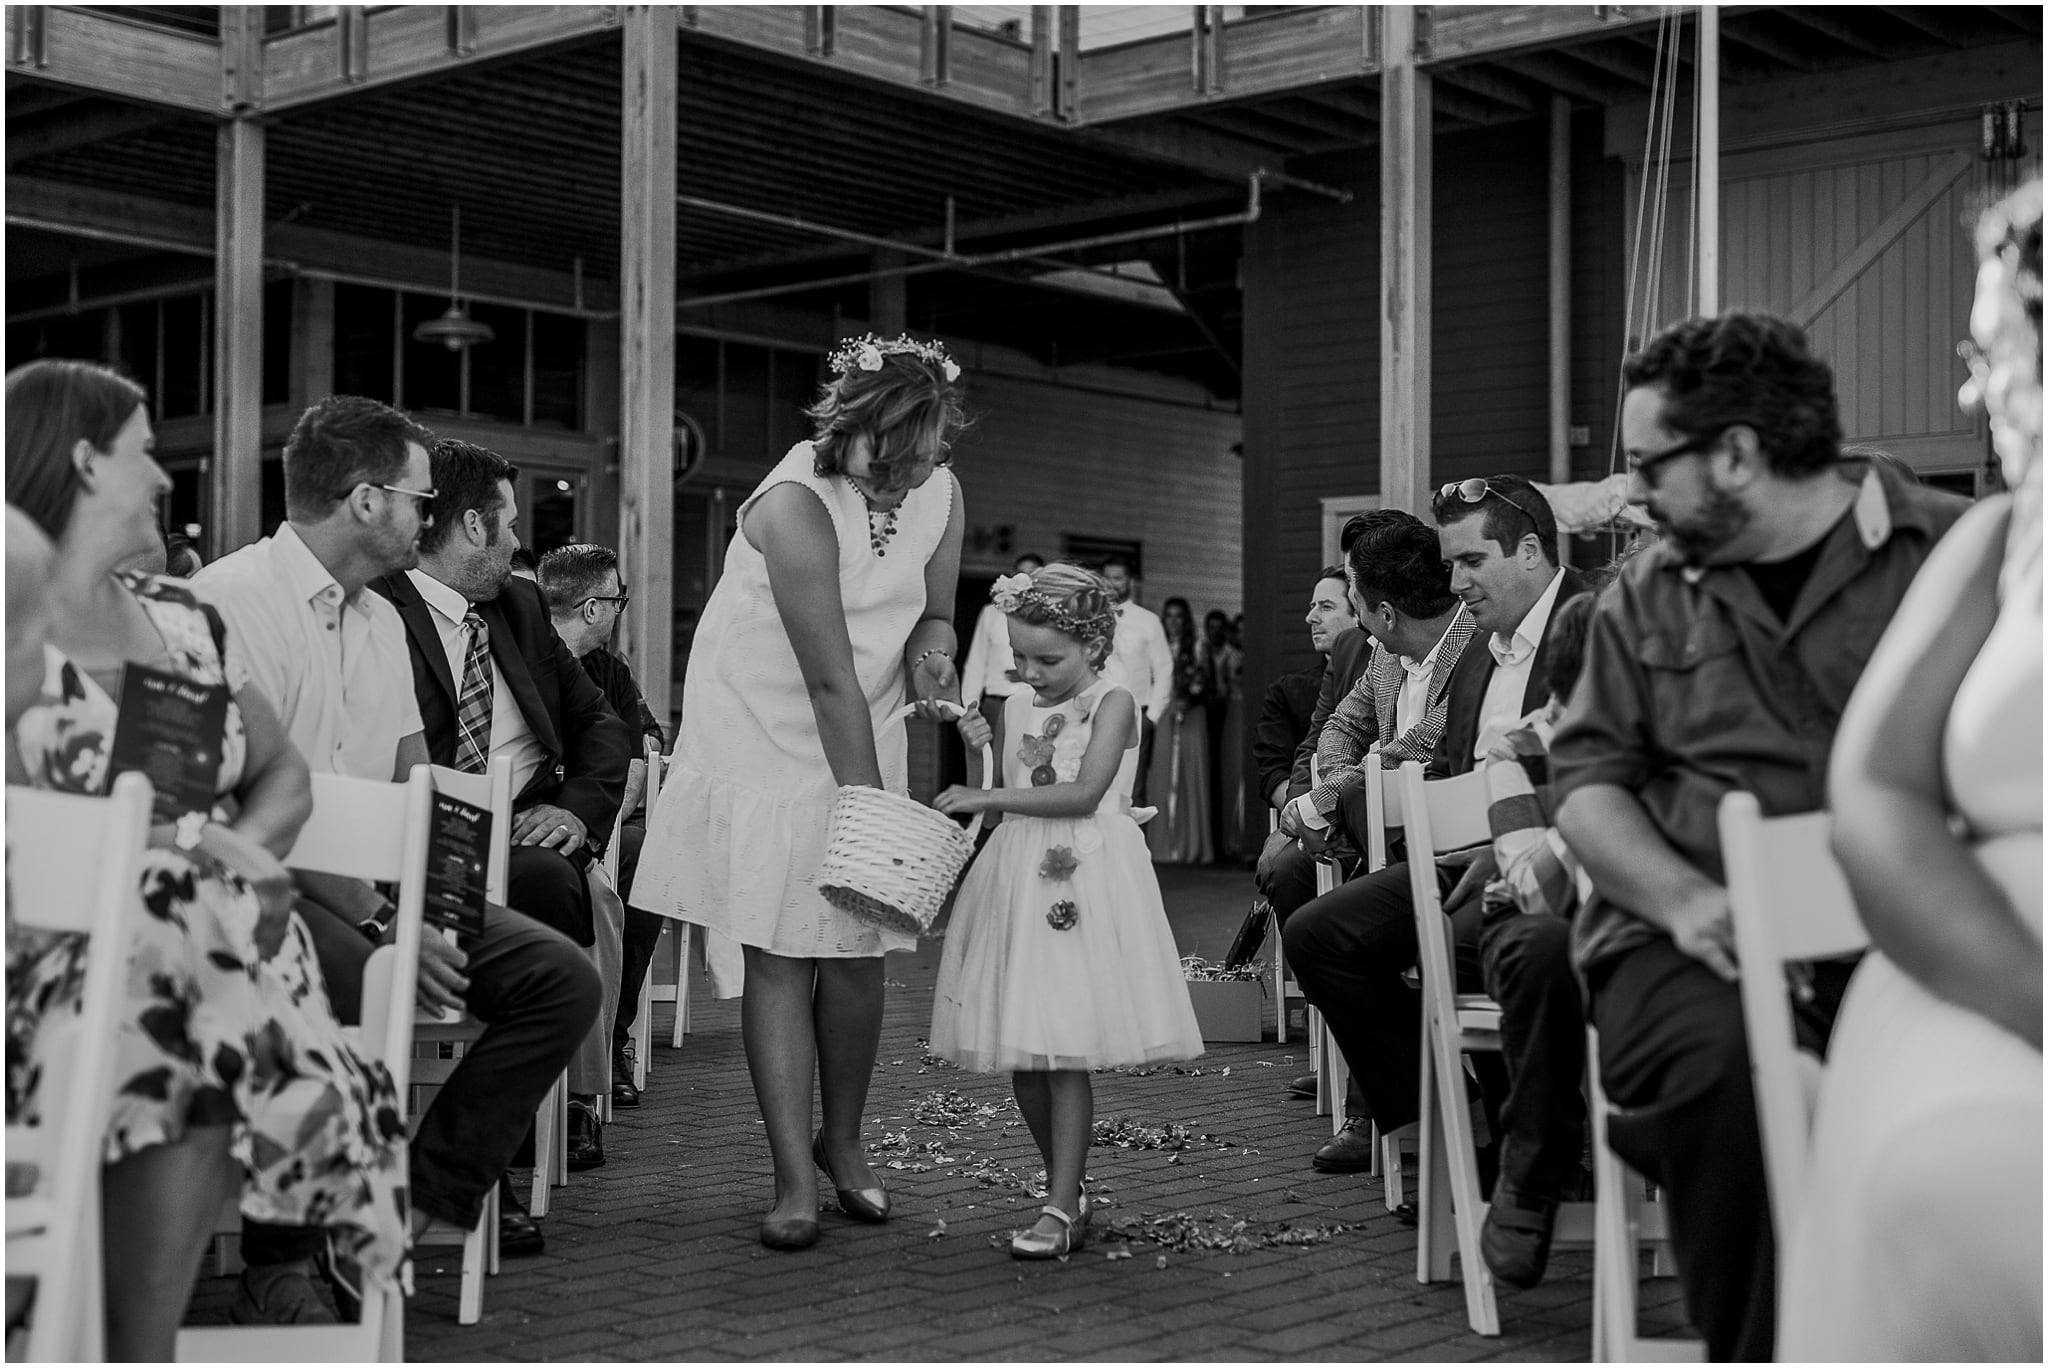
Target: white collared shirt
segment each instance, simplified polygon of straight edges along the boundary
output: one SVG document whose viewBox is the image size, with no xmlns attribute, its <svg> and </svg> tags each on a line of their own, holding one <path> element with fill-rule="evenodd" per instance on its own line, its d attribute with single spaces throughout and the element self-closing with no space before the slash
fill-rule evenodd
<svg viewBox="0 0 2048 1368">
<path fill-rule="evenodd" d="M 512 695 L 492 649 L 493 696 L 489 756 L 509 755 L 512 759 L 512 793 L 521 794 L 544 760 L 545 752 Z M 407 572 L 432 612 L 459 696 L 470 635 L 462 624 L 473 607 L 464 596 L 420 569 Z"/>
<path fill-rule="evenodd" d="M 1173 693 L 1173 659 L 1159 616 L 1140 605 L 1127 601 L 1116 607 L 1117 625 L 1113 645 L 1113 658 L 1122 672 L 1118 681 L 1130 690 L 1145 716 L 1157 722 L 1171 704 Z"/>
<path fill-rule="evenodd" d="M 218 610 L 227 627 L 230 653 L 240 657 L 251 681 L 277 711 L 289 737 L 313 771 L 384 781 L 394 780 L 398 742 L 423 730 L 403 623 L 394 605 L 366 587 L 348 595 L 288 521 L 272 535 L 205 565 L 191 581 L 195 593 Z"/>
<path fill-rule="evenodd" d="M 1486 645 L 1497 663 L 1485 693 L 1479 716 L 1474 758 L 1484 758 L 1495 740 L 1516 724 L 1525 711 L 1523 701 L 1534 661 L 1563 580 L 1564 570 L 1560 568 L 1510 637 L 1504 640 L 1497 633 L 1488 638 Z"/>
</svg>

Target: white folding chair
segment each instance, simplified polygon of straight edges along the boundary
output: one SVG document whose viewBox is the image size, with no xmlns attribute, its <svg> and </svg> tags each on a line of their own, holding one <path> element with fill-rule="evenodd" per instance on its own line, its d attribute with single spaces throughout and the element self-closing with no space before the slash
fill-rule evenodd
<svg viewBox="0 0 2048 1368">
<path fill-rule="evenodd" d="M 1644 1338 L 1638 1335 L 1638 1285 L 1644 1248 L 1653 1252 L 1652 1276 L 1669 1276 L 1675 1271 L 1671 1261 L 1668 1213 L 1662 1200 L 1647 1197 L 1645 1180 L 1616 1155 L 1608 1145 L 1608 1127 L 1613 1111 L 1600 1084 L 1598 1032 L 1587 1027 L 1588 1107 L 1592 1123 L 1595 1186 L 1592 1361 L 1597 1362 L 1699 1362 L 1705 1359 L 1705 1343 L 1696 1339 Z"/>
<path fill-rule="evenodd" d="M 1753 793 L 1733 792 L 1722 798 L 1718 821 L 1740 976 L 1740 990 L 1774 1226 L 1781 1236 L 1792 1225 L 1803 1187 L 1812 1114 L 1821 1074 L 1821 1061 L 1797 1047 L 1785 976 L 1787 963 L 1844 956 L 1864 949 L 1869 942 L 1848 886 L 1831 852 L 1828 813 L 1820 811 L 1766 820 Z"/>
<path fill-rule="evenodd" d="M 1436 879 L 1435 856 L 1489 842 L 1488 793 L 1481 770 L 1426 784 L 1421 765 L 1409 761 L 1398 772 L 1422 983 L 1423 1041 L 1421 1089 L 1417 1277 L 1423 1283 L 1449 1280 L 1452 1250 L 1459 1255 L 1469 1325 L 1478 1335 L 1499 1335 L 1499 1317 L 1492 1276 L 1480 1253 L 1479 1238 L 1484 1214 L 1469 1104 L 1463 1083 L 1465 1053 L 1500 1049 L 1500 1009 L 1487 995 L 1456 992 L 1451 924 L 1443 912 Z M 1592 1241 L 1592 1203 L 1564 1203 L 1558 1211 L 1552 1246 L 1584 1245 Z"/>
<path fill-rule="evenodd" d="M 511 761 L 499 755 L 481 776 L 441 766 L 430 767 L 435 790 L 492 813 L 491 842 L 487 859 L 486 899 L 504 906 L 509 886 L 510 827 L 512 822 Z M 476 1228 L 462 1233 L 439 1225 L 429 1227 L 415 1243 L 423 1245 L 454 1243 L 450 1236 L 461 1235 L 462 1253 L 458 1324 L 475 1324 L 481 1317 L 483 1277 L 500 1271 L 498 1185 L 490 1185 Z M 420 1092 L 414 1114 L 423 1114 L 432 1101 L 428 1089 L 437 1090 L 451 1078 L 464 1053 L 483 1034 L 484 1024 L 463 1013 L 446 1020 L 423 1018 L 415 1026 L 411 1083 Z M 566 1087 L 560 1078 L 536 1112 L 536 1154 L 530 1208 L 536 1216 L 546 1213 L 550 1177 L 558 1166 L 560 1182 L 565 1184 Z M 444 1045 L 452 1058 L 442 1058 Z"/>
<path fill-rule="evenodd" d="M 1380 761 L 1380 748 L 1377 743 L 1370 748 L 1361 768 L 1365 788 L 1368 823 L 1363 869 L 1370 874 L 1386 867 L 1389 862 L 1390 832 L 1402 826 L 1400 795 Z M 1391 1212 L 1406 1203 L 1406 1159 L 1420 1142 L 1419 1126 L 1414 1122 L 1383 1134 L 1375 1122 L 1375 1171 L 1382 1179 L 1385 1205 Z"/>
<path fill-rule="evenodd" d="M 602 858 L 597 867 L 603 880 L 623 902 L 626 891 L 620 886 L 621 838 L 628 818 L 635 809 L 644 793 L 648 761 L 637 758 L 630 761 L 624 795 Z M 612 1095 L 608 1088 L 599 1096 L 599 1112 L 604 1124 L 612 1121 Z M 638 1044 L 633 1084 L 637 1088 L 644 1084 L 644 1068 L 638 1061 Z M 602 1020 L 593 1026 L 593 1030 L 607 1032 L 606 1047 L 609 1055 L 611 1022 Z M 635 1026 L 636 1040 L 640 1017 L 636 1012 Z M 645 979 L 640 997 L 645 998 Z M 654 750 L 651 741 L 646 749 Z"/>
<path fill-rule="evenodd" d="M 424 925 L 425 876 L 432 817 L 433 776 L 421 766 L 404 785 L 325 774 L 313 775 L 314 810 L 285 861 L 288 867 L 398 885 L 393 944 L 375 949 L 365 963 L 359 1043 L 366 1057 L 384 1062 L 402 1099 L 410 1087 L 419 947 Z M 176 1351 L 180 1362 L 403 1361 L 404 1297 L 394 1285 L 381 1291 L 366 1289 L 358 1324 L 190 1327 L 179 1332 Z M 239 1229 L 239 1211 L 233 1203 L 223 1217 Z"/>
<path fill-rule="evenodd" d="M 652 967 L 643 983 L 642 998 L 635 1022 L 636 1054 L 644 1070 L 652 1040 L 652 1005 L 657 1002 L 676 1003 L 669 1048 L 680 1049 L 690 1028 L 689 993 L 693 947 L 700 959 L 708 947 L 703 939 L 693 935 L 693 925 L 662 908 L 649 908 L 665 918 L 674 982 L 656 986 Z M 646 805 L 650 817 L 654 810 L 669 761 L 650 742 Z"/>
<path fill-rule="evenodd" d="M 9 1124 L 6 1129 L 6 1270 L 35 1283 L 24 1344 L 9 1346 L 9 1356 L 35 1361 L 98 1361 L 105 1358 L 100 1172 L 126 966 L 127 925 L 139 914 L 140 859 L 148 841 L 153 791 L 146 777 L 133 772 L 117 778 L 110 797 L 99 798 L 9 786 L 6 793 L 7 881 L 11 919 L 24 928 L 84 936 L 85 969 L 76 1013 L 38 1024 L 66 1066 L 43 1074 L 37 1088 L 41 1125 Z"/>
</svg>

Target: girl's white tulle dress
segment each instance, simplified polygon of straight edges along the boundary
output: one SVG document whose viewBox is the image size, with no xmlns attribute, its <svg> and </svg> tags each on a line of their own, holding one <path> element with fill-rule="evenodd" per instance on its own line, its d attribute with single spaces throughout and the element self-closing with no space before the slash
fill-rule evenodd
<svg viewBox="0 0 2048 1368">
<path fill-rule="evenodd" d="M 1194 1058 L 1203 1046 L 1143 834 L 1131 813 L 1130 799 L 1138 754 L 1135 727 L 1114 782 L 1093 814 L 1079 818 L 1041 818 L 1007 813 L 964 878 L 947 931 L 937 984 L 930 1040 L 931 1051 L 975 1071 L 1082 1069 Z M 1099 704 L 1122 687 L 1100 680 L 1057 707 L 1038 706 L 1029 691 L 1011 697 L 1005 706 L 1001 761 L 1005 786 L 1031 787 L 1034 769 L 1067 783 L 1077 778 Z"/>
</svg>

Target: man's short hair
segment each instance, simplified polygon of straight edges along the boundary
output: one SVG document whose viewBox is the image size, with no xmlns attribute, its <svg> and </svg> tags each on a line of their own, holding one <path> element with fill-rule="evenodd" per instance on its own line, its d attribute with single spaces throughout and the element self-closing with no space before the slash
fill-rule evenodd
<svg viewBox="0 0 2048 1368">
<path fill-rule="evenodd" d="M 384 485 L 399 482 L 404 476 L 409 442 L 431 449 L 435 441 L 433 434 L 401 411 L 371 398 L 336 394 L 317 401 L 301 414 L 283 450 L 283 472 L 287 518 L 308 523 L 322 521 L 361 483 Z"/>
<path fill-rule="evenodd" d="M 591 597 L 604 592 L 607 578 L 617 570 L 618 556 L 613 549 L 593 544 L 571 544 L 548 552 L 539 562 L 537 576 L 542 595 L 550 612 L 559 615 L 567 613 Z"/>
<path fill-rule="evenodd" d="M 429 452 L 433 481 L 437 494 L 432 506 L 433 524 L 422 530 L 418 544 L 422 555 L 435 554 L 446 545 L 455 527 L 471 509 L 483 516 L 488 543 L 496 541 L 497 512 L 505 500 L 500 485 L 517 477 L 517 467 L 487 448 L 454 439 L 441 439 L 432 445 Z"/>
<path fill-rule="evenodd" d="M 1341 583 L 1346 581 L 1346 573 L 1344 567 L 1340 564 L 1331 564 L 1323 567 L 1316 576 L 1315 584 L 1320 584 L 1323 580 L 1336 579 Z"/>
<path fill-rule="evenodd" d="M 1130 556 L 1122 552 L 1110 552 L 1101 559 L 1100 571 L 1105 574 L 1113 566 L 1119 566 L 1131 577 L 1136 578 L 1136 569 Z"/>
<path fill-rule="evenodd" d="M 1481 535 L 1498 546 L 1503 556 L 1511 555 L 1523 537 L 1533 531 L 1550 566 L 1560 564 L 1555 516 L 1545 496 L 1528 480 L 1518 475 L 1498 475 L 1479 480 L 1465 480 L 1438 492 L 1432 500 L 1432 515 L 1440 528 L 1476 515 L 1482 518 Z M 1476 500 L 1468 497 L 1476 488 L 1482 491 Z"/>
<path fill-rule="evenodd" d="M 1450 588 L 1449 572 L 1443 560 L 1436 531 L 1413 515 L 1398 509 L 1379 509 L 1360 515 L 1358 531 L 1345 554 L 1351 580 L 1366 608 L 1386 601 L 1406 617 L 1427 620 L 1451 611 L 1457 601 Z"/>
<path fill-rule="evenodd" d="M 1666 327 L 1623 364 L 1626 388 L 1655 387 L 1663 396 L 1662 425 L 1689 439 L 1707 437 L 1738 423 L 1753 428 L 1771 472 L 1791 480 L 1814 475 L 1836 464 L 1843 439 L 1831 367 L 1811 353 L 1804 331 L 1787 320 L 1763 313 L 1732 311 L 1713 317 L 1696 317 Z"/>
</svg>

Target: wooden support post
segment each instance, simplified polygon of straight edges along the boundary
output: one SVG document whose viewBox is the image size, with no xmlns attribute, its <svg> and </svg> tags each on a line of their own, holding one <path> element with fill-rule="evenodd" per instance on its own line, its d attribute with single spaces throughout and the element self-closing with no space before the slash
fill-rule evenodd
<svg viewBox="0 0 2048 1368">
<path fill-rule="evenodd" d="M 215 445 L 209 526 L 209 559 L 256 541 L 260 533 L 264 222 L 265 128 L 252 118 L 235 118 L 221 123 L 217 134 L 213 416 Z"/>
<path fill-rule="evenodd" d="M 633 596 L 627 612 L 625 648 L 644 695 L 664 724 L 671 713 L 674 534 L 674 389 L 678 79 L 678 39 L 673 11 L 668 6 L 634 5 L 624 9 L 622 44 L 622 195 L 620 233 L 620 560 Z"/>
<path fill-rule="evenodd" d="M 1031 7 L 1030 106 L 1033 116 L 1043 117 L 1053 111 L 1052 87 L 1054 7 L 1047 5 L 1035 5 Z"/>
<path fill-rule="evenodd" d="M 339 6 L 337 10 L 336 39 L 338 47 L 339 68 L 343 79 L 351 84 L 363 80 L 368 72 L 368 12 L 366 6 Z"/>
<path fill-rule="evenodd" d="M 1549 475 L 1551 482 L 1564 483 L 1571 479 L 1570 427 L 1571 344 L 1571 205 L 1572 183 L 1571 138 L 1571 102 L 1567 96 L 1553 95 L 1550 104 L 1550 146 L 1548 203 L 1549 291 Z"/>
<path fill-rule="evenodd" d="M 1696 213 L 1699 314 L 1711 316 L 1720 313 L 1720 191 L 1719 10 L 1713 3 L 1699 6 L 1697 29 L 1699 49 L 1695 70 L 1698 98 L 1697 124 L 1699 153 L 1695 170 L 1697 190 Z"/>
<path fill-rule="evenodd" d="M 1219 93 L 1223 87 L 1221 67 L 1222 50 L 1223 6 L 1194 6 L 1191 34 L 1192 87 L 1198 94 L 1211 95 Z"/>
<path fill-rule="evenodd" d="M 1080 11 L 1078 6 L 1070 4 L 1056 7 L 1058 30 L 1057 88 L 1055 111 L 1061 121 L 1071 123 L 1080 120 Z"/>
<path fill-rule="evenodd" d="M 920 63 L 921 83 L 928 87 L 943 88 L 951 84 L 953 24 L 951 6 L 925 6 L 922 10 Z"/>
<path fill-rule="evenodd" d="M 1420 513 L 1428 504 L 1430 475 L 1432 156 L 1432 79 L 1416 62 L 1416 6 L 1386 5 L 1379 8 L 1382 23 L 1381 240 L 1380 505 Z"/>
</svg>

